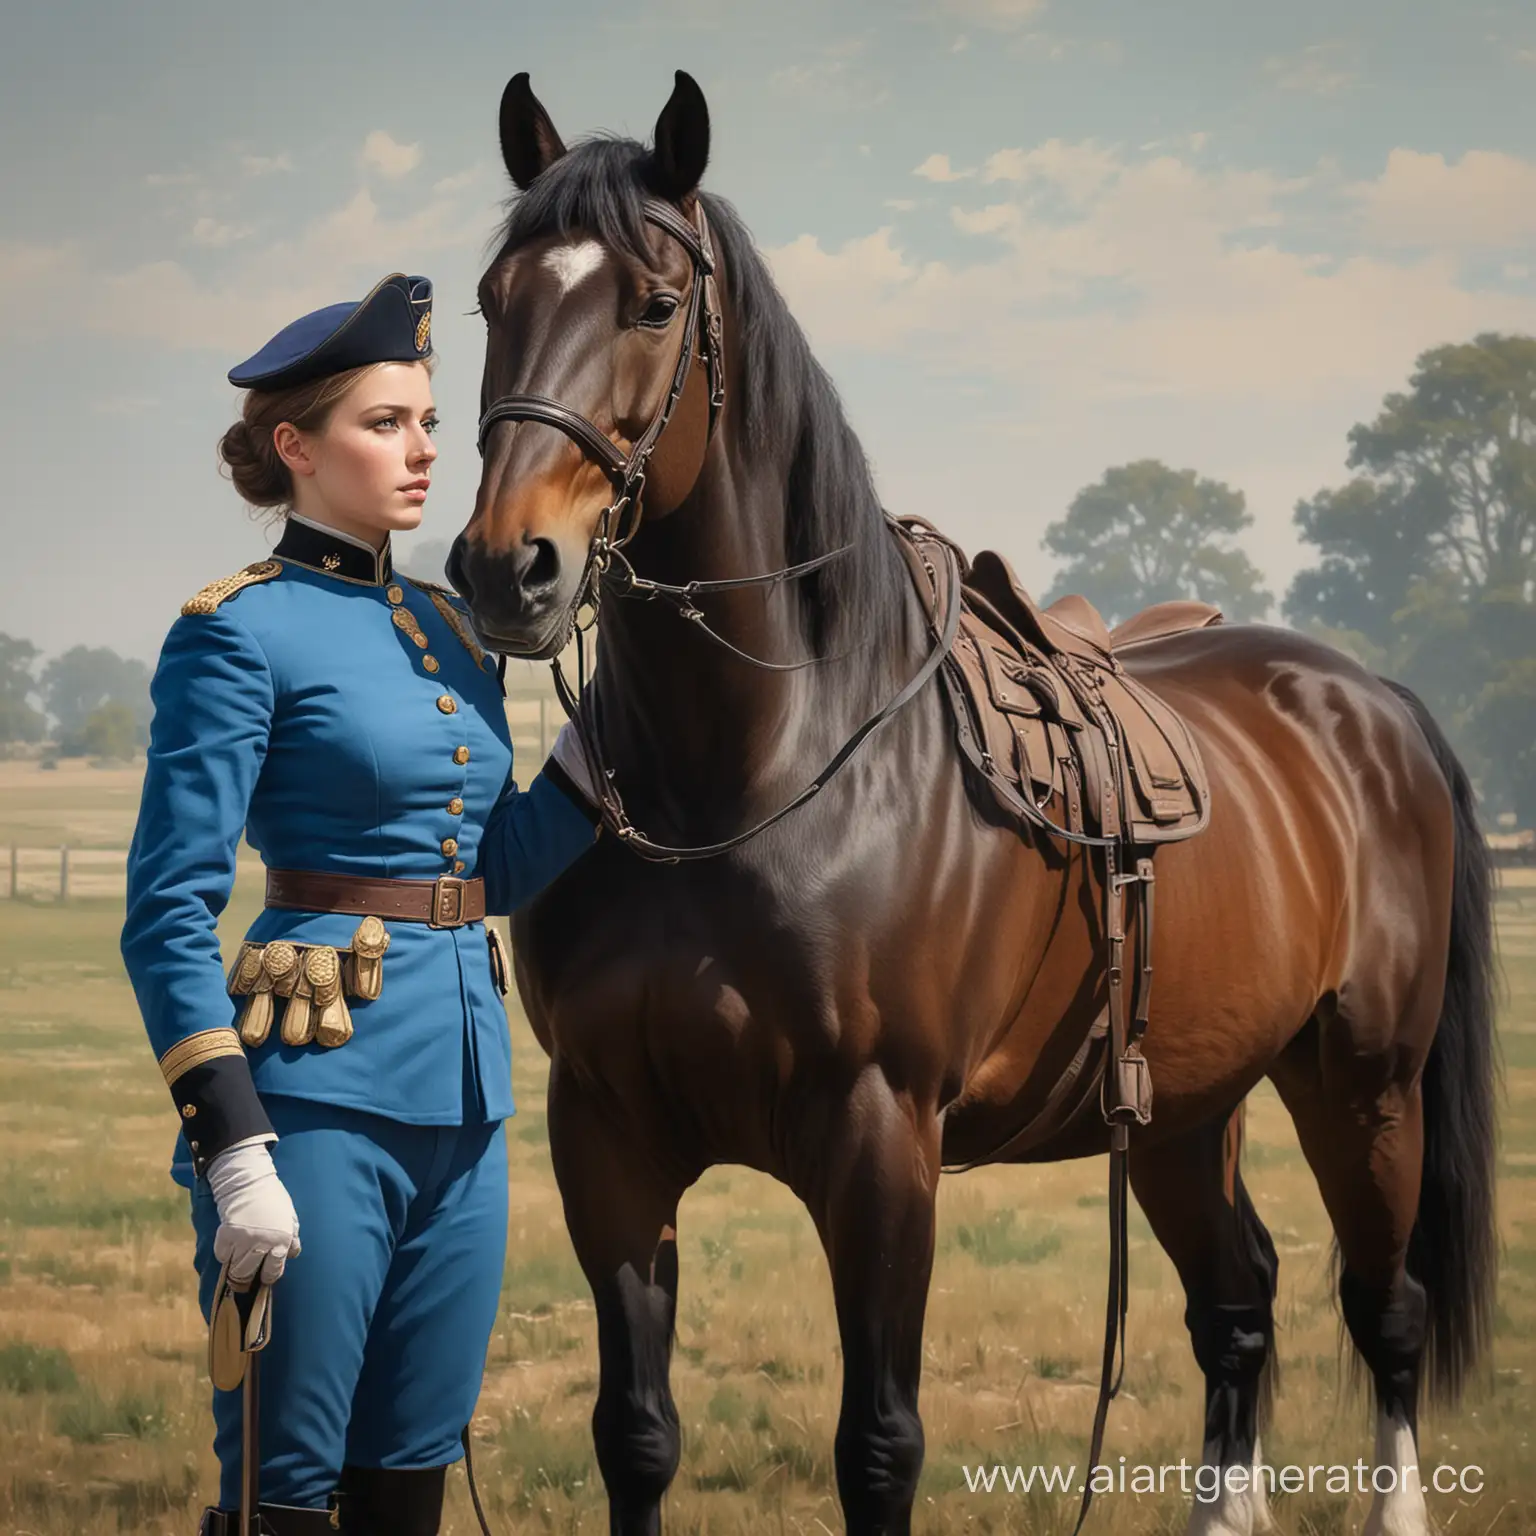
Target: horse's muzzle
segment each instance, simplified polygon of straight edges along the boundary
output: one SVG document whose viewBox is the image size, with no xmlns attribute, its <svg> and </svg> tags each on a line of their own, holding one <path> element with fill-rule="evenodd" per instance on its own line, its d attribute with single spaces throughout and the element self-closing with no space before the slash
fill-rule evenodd
<svg viewBox="0 0 1536 1536">
<path fill-rule="evenodd" d="M 454 542 L 446 568 L 451 585 L 469 602 L 477 631 L 494 649 L 518 656 L 544 658 L 558 650 L 575 595 L 556 541 L 543 537 L 525 539 L 505 550 L 493 551 L 460 535 Z"/>
</svg>

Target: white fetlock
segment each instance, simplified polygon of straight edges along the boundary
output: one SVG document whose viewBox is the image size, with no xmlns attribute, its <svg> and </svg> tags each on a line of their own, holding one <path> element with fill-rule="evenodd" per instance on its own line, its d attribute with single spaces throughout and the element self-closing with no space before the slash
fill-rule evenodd
<svg viewBox="0 0 1536 1536">
<path fill-rule="evenodd" d="M 1405 1422 L 1378 1413 L 1376 1429 L 1372 1502 L 1362 1536 L 1431 1536 L 1432 1529 L 1425 1500 L 1414 1434 Z"/>
<path fill-rule="evenodd" d="M 1268 1503 L 1266 1486 L 1259 1475 L 1262 1459 L 1260 1446 L 1256 1441 L 1252 1462 L 1245 1477 L 1234 1481 L 1221 1469 L 1219 1488 L 1213 1492 L 1197 1492 L 1185 1536 L 1264 1536 L 1276 1528 Z M 1211 1473 L 1204 1469 L 1218 1467 L 1219 1447 L 1213 1442 L 1205 1447 L 1201 1471 L 1197 1476 L 1197 1488 L 1212 1489 Z"/>
</svg>

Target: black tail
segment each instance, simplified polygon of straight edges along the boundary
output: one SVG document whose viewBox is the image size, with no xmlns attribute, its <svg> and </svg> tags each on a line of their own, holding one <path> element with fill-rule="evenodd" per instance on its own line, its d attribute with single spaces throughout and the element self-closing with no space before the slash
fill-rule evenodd
<svg viewBox="0 0 1536 1536">
<path fill-rule="evenodd" d="M 1453 1404 L 1492 1336 L 1498 1257 L 1495 1210 L 1496 1120 L 1499 1062 L 1495 1017 L 1496 969 L 1493 923 L 1493 866 L 1477 819 L 1474 789 L 1443 732 L 1420 700 L 1406 687 L 1387 682 L 1416 718 L 1451 792 L 1455 823 L 1454 880 L 1447 977 L 1441 1016 L 1423 1075 L 1424 1162 L 1420 1204 L 1407 1255 L 1408 1270 L 1426 1287 L 1428 1307 L 1427 1380 L 1435 1400 Z"/>
</svg>

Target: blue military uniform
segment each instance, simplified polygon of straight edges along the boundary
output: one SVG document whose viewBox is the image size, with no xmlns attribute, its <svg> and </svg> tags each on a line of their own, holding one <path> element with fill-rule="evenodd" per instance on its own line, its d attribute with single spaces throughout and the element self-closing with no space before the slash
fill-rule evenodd
<svg viewBox="0 0 1536 1536">
<path fill-rule="evenodd" d="M 507 1023 L 484 922 L 463 920 L 464 881 L 482 880 L 487 912 L 510 913 L 593 844 L 596 816 L 554 763 L 518 790 L 495 659 L 482 652 L 461 602 L 442 589 L 394 577 L 389 555 L 292 516 L 273 555 L 191 598 L 166 639 L 152 687 L 155 713 L 138 825 L 130 854 L 123 955 L 182 1124 L 172 1174 L 190 1188 L 205 1313 L 218 1275 L 211 1242 L 219 1218 L 202 1172 L 223 1149 L 275 1129 L 272 1158 L 298 1213 L 304 1246 L 275 1292 L 273 1339 L 263 1357 L 262 1502 L 323 1508 L 343 1467 L 439 1467 L 455 1459 L 478 1392 L 503 1269 L 507 1203 L 505 1146 L 499 1122 L 513 1112 Z M 441 923 L 269 904 L 225 976 L 214 925 L 230 894 L 242 832 L 271 871 L 423 883 Z M 239 1396 L 214 1395 L 224 1508 L 239 1500 Z M 418 306 L 402 311 L 409 336 L 423 335 Z"/>
</svg>

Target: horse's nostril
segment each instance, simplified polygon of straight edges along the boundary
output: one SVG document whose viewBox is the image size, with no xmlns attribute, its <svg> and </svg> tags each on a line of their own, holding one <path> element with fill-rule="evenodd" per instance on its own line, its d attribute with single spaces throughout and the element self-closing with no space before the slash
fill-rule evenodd
<svg viewBox="0 0 1536 1536">
<path fill-rule="evenodd" d="M 523 572 L 522 583 L 525 589 L 535 589 L 553 586 L 559 579 L 559 559 L 556 547 L 552 540 L 545 538 L 535 538 L 531 543 L 533 558 Z"/>
</svg>

